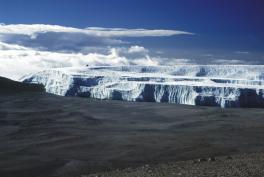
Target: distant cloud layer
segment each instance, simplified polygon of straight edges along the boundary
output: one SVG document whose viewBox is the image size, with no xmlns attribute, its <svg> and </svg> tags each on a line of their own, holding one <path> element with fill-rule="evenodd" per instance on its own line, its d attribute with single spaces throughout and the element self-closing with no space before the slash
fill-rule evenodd
<svg viewBox="0 0 264 177">
<path fill-rule="evenodd" d="M 150 56 L 149 50 L 142 46 L 132 44 L 127 42 L 124 38 L 131 38 L 135 37 L 139 38 L 148 37 L 167 37 L 175 35 L 193 35 L 192 33 L 184 31 L 157 29 L 137 29 L 115 28 L 107 28 L 91 27 L 82 29 L 53 25 L 44 25 L 40 24 L 26 25 L 20 24 L 10 25 L 0 24 L 0 75 L 17 80 L 27 74 L 37 72 L 45 69 L 67 67 L 80 67 L 88 65 L 159 65 L 161 59 L 154 56 Z"/>
<path fill-rule="evenodd" d="M 173 30 L 155 29 L 137 29 L 115 28 L 106 28 L 92 27 L 81 29 L 69 27 L 60 26 L 56 25 L 43 25 L 39 24 L 29 25 L 18 24 L 14 25 L 10 25 L 0 24 L 0 41 L 13 44 L 20 44 L 18 45 L 34 48 L 41 50 L 71 52 L 85 52 L 89 53 L 93 49 L 101 47 L 112 46 L 116 46 L 129 45 L 125 38 L 131 38 L 138 37 L 136 38 L 151 37 L 167 37 L 177 35 L 192 35 L 192 33 L 184 31 Z"/>
<path fill-rule="evenodd" d="M 33 25 L 25 25 L 21 24 L 15 25 L 10 25 L 0 24 L 0 76 L 7 77 L 13 79 L 18 80 L 25 75 L 43 70 L 52 68 L 71 67 L 83 67 L 87 65 L 91 66 L 106 65 L 164 65 L 187 64 L 193 64 L 198 62 L 193 59 L 183 58 L 169 58 L 162 56 L 163 52 L 159 50 L 153 51 L 143 46 L 140 41 L 136 44 L 127 41 L 127 38 L 135 38 L 138 40 L 145 37 L 168 37 L 176 35 L 194 35 L 193 33 L 175 30 L 153 29 L 137 29 L 115 28 L 105 28 L 91 27 L 83 29 L 53 25 L 43 25 L 39 24 Z M 209 59 L 207 63 L 221 64 L 225 62 L 228 64 L 239 64 L 240 60 L 229 60 L 221 59 L 215 60 Z M 237 54 L 246 54 L 246 52 L 237 52 Z"/>
</svg>

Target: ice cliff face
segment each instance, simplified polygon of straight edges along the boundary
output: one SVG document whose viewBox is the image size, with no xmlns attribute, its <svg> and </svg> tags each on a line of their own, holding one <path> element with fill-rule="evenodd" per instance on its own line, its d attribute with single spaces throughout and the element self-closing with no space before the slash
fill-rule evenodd
<svg viewBox="0 0 264 177">
<path fill-rule="evenodd" d="M 109 99 L 133 101 L 139 101 L 162 102 L 196 105 L 218 106 L 225 107 L 264 107 L 264 66 L 250 65 L 240 65 L 236 66 L 232 65 L 181 65 L 177 66 L 163 66 L 157 67 L 135 66 L 103 67 L 64 68 L 44 71 L 23 77 L 21 81 L 32 83 L 39 83 L 43 84 L 48 92 L 64 96 L 76 96 L 89 97 L 101 99 Z"/>
</svg>

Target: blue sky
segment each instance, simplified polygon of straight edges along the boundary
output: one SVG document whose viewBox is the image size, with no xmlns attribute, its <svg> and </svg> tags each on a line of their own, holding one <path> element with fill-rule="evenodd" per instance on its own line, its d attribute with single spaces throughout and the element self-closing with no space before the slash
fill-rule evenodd
<svg viewBox="0 0 264 177">
<path fill-rule="evenodd" d="M 132 44 L 145 47 L 151 52 L 160 51 L 159 54 L 163 57 L 186 58 L 194 59 L 198 63 L 213 60 L 228 60 L 232 61 L 241 60 L 258 64 L 264 63 L 264 6 L 264 1 L 260 0 L 38 0 L 0 0 L 0 22 L 7 24 L 45 24 L 58 25 L 78 28 L 93 27 L 122 28 L 165 29 L 187 31 L 196 35 L 178 35 L 158 37 L 139 37 L 141 38 L 121 37 L 130 44 L 123 44 L 124 46 Z"/>
</svg>

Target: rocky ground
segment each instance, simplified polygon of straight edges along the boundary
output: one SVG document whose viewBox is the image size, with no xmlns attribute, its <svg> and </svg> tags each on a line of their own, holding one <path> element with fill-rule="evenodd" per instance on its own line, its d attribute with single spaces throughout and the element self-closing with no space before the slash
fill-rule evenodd
<svg viewBox="0 0 264 177">
<path fill-rule="evenodd" d="M 224 109 L 213 107 L 201 107 L 170 104 L 98 100 L 83 98 L 61 97 L 42 92 L 42 87 L 36 89 L 31 86 L 0 79 L 0 177 L 77 177 L 102 172 L 108 172 L 98 174 L 104 176 L 178 176 L 264 176 L 262 171 L 264 144 L 264 109 Z M 217 157 L 215 161 L 208 161 L 208 157 Z M 1 85 L 11 85 L 1 90 Z M 194 161 L 191 159 L 199 159 L 202 162 Z M 233 159 L 225 159 L 230 155 Z M 119 172 L 115 169 L 124 169 Z M 250 155 L 238 155 L 246 153 Z"/>
<path fill-rule="evenodd" d="M 82 177 L 264 177 L 264 153 L 253 153 L 251 154 L 247 154 L 230 156 L 214 157 L 204 158 L 193 160 L 176 162 L 167 164 L 149 165 L 148 164 L 137 168 L 128 168 L 121 170 L 115 170 L 107 172 L 100 173 L 88 175 L 82 175 Z"/>
</svg>

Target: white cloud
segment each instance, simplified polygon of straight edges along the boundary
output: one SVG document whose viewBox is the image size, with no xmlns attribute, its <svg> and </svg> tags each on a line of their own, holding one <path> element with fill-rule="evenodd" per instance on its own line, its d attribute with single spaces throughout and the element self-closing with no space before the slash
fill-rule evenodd
<svg viewBox="0 0 264 177">
<path fill-rule="evenodd" d="M 157 66 L 161 64 L 156 60 L 152 59 L 148 56 L 145 57 L 147 58 L 137 59 L 134 60 L 130 62 L 135 65 L 148 66 Z"/>
<path fill-rule="evenodd" d="M 213 57 L 215 55 L 211 54 L 204 54 L 201 56 L 208 57 Z"/>
<path fill-rule="evenodd" d="M 164 52 L 162 51 L 155 51 L 156 54 L 164 54 Z"/>
<path fill-rule="evenodd" d="M 239 54 L 247 55 L 251 53 L 248 51 L 237 51 L 234 53 Z"/>
<path fill-rule="evenodd" d="M 128 53 L 148 53 L 148 50 L 141 46 L 132 46 L 128 49 Z"/>
<path fill-rule="evenodd" d="M 105 28 L 91 27 L 83 29 L 68 27 L 53 25 L 43 25 L 39 24 L 29 25 L 25 25 L 21 24 L 13 25 L 0 24 L 0 76 L 2 76 L 17 80 L 27 74 L 32 73 L 51 68 L 76 67 L 82 67 L 88 65 L 96 66 L 101 65 L 159 65 L 166 60 L 158 57 L 149 56 L 151 52 L 143 46 L 134 45 L 127 42 L 122 38 L 131 37 L 154 37 L 178 35 L 192 35 L 192 33 L 174 30 L 154 29 L 137 29 L 115 28 Z"/>
<path fill-rule="evenodd" d="M 14 24 L 9 25 L 1 24 L 0 25 L 0 33 L 5 34 L 15 34 L 26 35 L 31 36 L 33 40 L 35 38 L 37 34 L 42 33 L 54 32 L 55 33 L 79 33 L 84 34 L 89 36 L 104 37 L 148 37 L 152 36 L 155 37 L 162 36 L 183 35 L 183 34 L 188 35 L 192 35 L 194 34 L 189 32 L 183 31 L 174 30 L 154 29 L 138 29 L 116 28 L 108 28 L 90 27 L 83 29 L 54 25 L 32 24 L 34 25 Z"/>
<path fill-rule="evenodd" d="M 168 58 L 154 57 L 156 58 L 152 58 L 156 61 L 158 61 L 158 63 L 165 65 L 171 66 L 172 65 L 183 65 L 194 64 L 198 64 L 196 63 L 192 60 L 187 58 Z"/>
<path fill-rule="evenodd" d="M 232 59 L 215 59 L 213 62 L 216 64 L 223 64 L 227 65 L 230 64 L 248 64 L 248 62 L 242 60 Z"/>
<path fill-rule="evenodd" d="M 66 53 L 54 51 L 42 51 L 27 47 L 20 46 L 15 44 L 7 44 L 3 42 L 0 42 L 0 76 L 7 77 L 16 80 L 18 80 L 25 75 L 43 70 L 52 68 L 75 67 L 83 67 L 87 65 L 92 66 L 106 65 L 110 66 L 121 65 L 150 65 L 154 66 L 161 65 L 193 64 L 197 64 L 197 60 L 185 58 L 165 58 L 154 56 L 150 56 L 146 53 L 145 48 L 141 46 L 121 47 L 122 48 L 109 47 L 105 49 L 105 53 L 98 52 L 82 53 Z M 207 59 L 205 64 L 248 64 L 244 61 L 232 59 L 215 59 L 208 61 Z M 133 51 L 131 55 L 131 50 Z"/>
<path fill-rule="evenodd" d="M 78 53 L 63 53 L 47 51 L 39 51 L 29 48 L 23 47 L 15 45 L 0 43 L 0 75 L 2 76 L 11 78 L 17 80 L 23 76 L 27 74 L 37 72 L 43 70 L 52 68 L 75 67 L 82 67 L 88 65 L 92 66 L 99 65 L 134 65 L 158 65 L 160 62 L 153 60 L 147 55 L 141 58 L 128 59 L 124 53 L 120 54 L 119 49 L 117 48 L 110 48 L 107 54 L 93 53 L 86 54 Z M 1 50 L 2 46 L 9 47 Z"/>
<path fill-rule="evenodd" d="M 6 43 L 0 42 L 0 51 L 3 50 L 25 50 L 28 48 L 21 46 L 12 44 L 8 44 Z"/>
<path fill-rule="evenodd" d="M 129 38 L 136 37 L 159 37 L 164 36 L 183 35 L 190 35 L 193 34 L 185 31 L 172 30 L 156 29 L 137 29 L 115 28 L 104 28 L 92 27 L 81 29 L 77 28 L 54 25 L 33 24 L 33 25 L 16 24 L 10 25 L 0 24 L 0 41 L 7 43 L 13 44 L 17 44 L 22 46 L 34 48 L 40 50 L 71 52 L 84 52 L 83 48 L 91 47 L 114 46 L 123 46 L 130 45 L 130 43 L 126 41 L 129 36 Z"/>
</svg>

